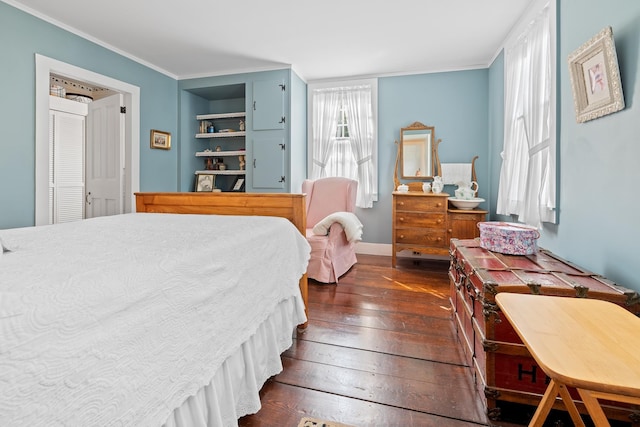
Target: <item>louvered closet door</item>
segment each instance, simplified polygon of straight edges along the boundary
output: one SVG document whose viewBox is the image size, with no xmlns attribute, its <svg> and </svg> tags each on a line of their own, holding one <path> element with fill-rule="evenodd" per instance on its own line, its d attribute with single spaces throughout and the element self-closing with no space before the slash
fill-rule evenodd
<svg viewBox="0 0 640 427">
<path fill-rule="evenodd" d="M 85 116 L 50 110 L 50 135 L 49 142 L 50 174 L 50 223 L 60 223 L 79 220 L 84 218 L 84 180 Z"/>
</svg>

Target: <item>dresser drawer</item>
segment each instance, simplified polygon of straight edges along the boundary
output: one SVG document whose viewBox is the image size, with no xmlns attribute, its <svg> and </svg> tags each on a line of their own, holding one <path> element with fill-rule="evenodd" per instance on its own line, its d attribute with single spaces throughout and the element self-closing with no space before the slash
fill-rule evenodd
<svg viewBox="0 0 640 427">
<path fill-rule="evenodd" d="M 441 246 L 448 247 L 448 241 L 445 230 L 422 228 L 398 228 L 396 231 L 396 243 L 400 245 L 405 244 L 411 244 L 425 246 Z"/>
<path fill-rule="evenodd" d="M 428 228 L 441 228 L 445 226 L 446 220 L 446 214 L 442 213 L 433 213 L 411 212 L 398 211 L 396 214 L 396 222 L 395 224 L 396 228 L 421 227 Z"/>
<path fill-rule="evenodd" d="M 395 208 L 397 212 L 404 211 L 429 212 L 439 212 L 446 213 L 447 207 L 447 199 L 442 197 L 415 197 L 409 196 L 405 197 L 399 196 L 395 196 Z"/>
</svg>

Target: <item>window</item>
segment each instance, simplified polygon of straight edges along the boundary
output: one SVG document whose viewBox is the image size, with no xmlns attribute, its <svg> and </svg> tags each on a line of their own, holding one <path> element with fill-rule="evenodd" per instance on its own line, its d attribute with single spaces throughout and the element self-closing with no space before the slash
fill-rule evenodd
<svg viewBox="0 0 640 427">
<path fill-rule="evenodd" d="M 309 178 L 314 179 L 333 176 L 347 177 L 358 181 L 358 190 L 356 206 L 369 209 L 377 198 L 377 82 L 374 80 L 339 82 L 309 85 Z"/>
<path fill-rule="evenodd" d="M 504 147 L 501 155 L 503 160 L 500 178 L 497 205 L 497 214 L 516 215 L 519 221 L 539 228 L 543 222 L 556 222 L 556 139 L 555 114 L 555 0 L 547 1 L 536 1 L 539 6 L 536 13 L 505 48 L 505 74 Z"/>
</svg>

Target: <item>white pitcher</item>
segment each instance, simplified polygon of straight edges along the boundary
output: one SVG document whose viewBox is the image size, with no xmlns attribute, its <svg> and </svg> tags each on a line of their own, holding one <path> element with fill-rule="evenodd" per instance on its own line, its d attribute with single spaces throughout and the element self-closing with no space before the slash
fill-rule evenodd
<svg viewBox="0 0 640 427">
<path fill-rule="evenodd" d="M 476 181 L 471 181 L 470 183 L 460 182 L 457 183 L 458 187 L 455 191 L 455 197 L 459 199 L 464 199 L 466 200 L 475 198 L 477 192 L 479 187 Z"/>
<path fill-rule="evenodd" d="M 444 185 L 442 178 L 443 177 L 438 176 L 434 176 L 432 185 L 432 189 L 433 193 L 440 193 L 443 191 Z"/>
</svg>

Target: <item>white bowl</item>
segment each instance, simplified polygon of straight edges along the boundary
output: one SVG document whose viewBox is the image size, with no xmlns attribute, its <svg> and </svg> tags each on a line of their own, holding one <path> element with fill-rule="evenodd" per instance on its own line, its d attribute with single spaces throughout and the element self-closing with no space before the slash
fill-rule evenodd
<svg viewBox="0 0 640 427">
<path fill-rule="evenodd" d="M 448 200 L 457 208 L 463 210 L 470 210 L 476 207 L 481 203 L 486 200 L 482 198 L 464 199 L 460 199 L 455 197 L 449 197 Z"/>
</svg>

